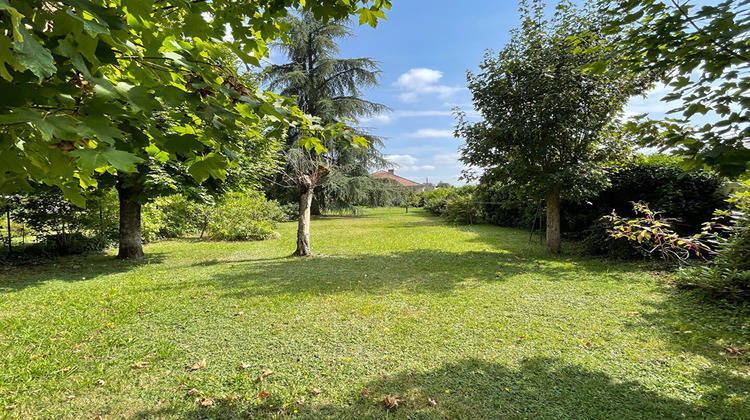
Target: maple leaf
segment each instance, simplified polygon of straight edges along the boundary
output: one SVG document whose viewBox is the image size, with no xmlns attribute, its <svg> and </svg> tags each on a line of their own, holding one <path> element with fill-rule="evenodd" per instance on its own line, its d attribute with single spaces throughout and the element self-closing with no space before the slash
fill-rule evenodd
<svg viewBox="0 0 750 420">
<path fill-rule="evenodd" d="M 187 368 L 189 371 L 193 371 L 201 369 L 205 367 L 206 366 L 206 362 L 205 358 L 200 361 L 196 362 L 191 365 L 187 366 Z"/>
<path fill-rule="evenodd" d="M 400 399 L 401 397 L 400 395 L 390 396 L 392 395 L 388 395 L 384 398 L 384 402 L 387 409 L 390 409 L 398 407 L 398 403 L 402 401 Z"/>
<path fill-rule="evenodd" d="M 139 369 L 148 367 L 152 364 L 149 362 L 141 361 L 137 361 L 139 362 L 135 362 L 133 365 L 129 366 L 133 369 Z"/>
</svg>

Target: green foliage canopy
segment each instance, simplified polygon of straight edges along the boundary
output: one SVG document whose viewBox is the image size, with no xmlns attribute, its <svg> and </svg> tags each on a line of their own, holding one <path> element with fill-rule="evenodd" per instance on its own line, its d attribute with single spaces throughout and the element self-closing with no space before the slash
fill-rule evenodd
<svg viewBox="0 0 750 420">
<path fill-rule="evenodd" d="M 98 184 L 94 173 L 133 173 L 137 164 L 150 157 L 163 162 L 178 158 L 186 163 L 192 176 L 201 181 L 210 177 L 223 178 L 233 158 L 232 143 L 221 140 L 250 130 L 261 131 L 263 139 L 281 138 L 289 124 L 311 129 L 311 124 L 288 98 L 247 88 L 224 62 L 227 48 L 245 63 L 258 65 L 260 58 L 267 54 L 267 42 L 282 37 L 289 27 L 280 20 L 290 7 L 308 11 L 320 19 L 337 19 L 358 13 L 360 21 L 374 26 L 391 4 L 388 0 L 321 1 L 287 0 L 234 1 L 132 0 L 0 0 L 0 28 L 6 35 L 0 39 L 0 168 L 0 192 L 14 191 L 34 181 L 57 186 L 76 204 L 84 204 L 80 189 Z M 305 138 L 306 147 L 315 147 L 315 139 Z"/>
<path fill-rule="evenodd" d="M 544 5 L 538 2 L 532 9 L 522 2 L 523 21 L 520 28 L 514 31 L 511 41 L 499 54 L 487 53 L 480 65 L 481 74 L 469 73 L 467 78 L 475 107 L 482 115 L 484 121 L 470 124 L 462 113 L 455 134 L 467 141 L 461 149 L 462 163 L 484 169 L 483 181 L 491 183 L 499 181 L 512 186 L 523 195 L 544 197 L 555 191 L 569 197 L 581 197 L 606 186 L 607 174 L 602 164 L 620 150 L 617 136 L 610 133 L 610 123 L 643 82 L 637 77 L 612 77 L 607 74 L 582 71 L 582 66 L 597 59 L 598 50 L 593 47 L 605 41 L 597 32 L 597 14 L 577 12 L 571 4 L 562 2 L 550 23 L 544 21 Z M 571 37 L 587 31 L 587 35 L 576 40 Z M 470 178 L 477 176 L 469 171 L 464 175 Z"/>
<path fill-rule="evenodd" d="M 606 30 L 616 37 L 607 50 L 623 59 L 618 59 L 620 71 L 648 71 L 659 76 L 673 91 L 663 99 L 677 105 L 670 113 L 683 116 L 659 121 L 644 119 L 630 124 L 629 128 L 641 137 L 643 144 L 672 150 L 684 157 L 691 166 L 706 165 L 726 176 L 736 177 L 750 174 L 750 107 L 747 99 L 750 88 L 750 43 L 746 40 L 750 28 L 750 0 L 728 0 L 698 8 L 685 2 L 648 0 L 644 1 L 602 1 L 602 7 L 609 12 L 611 19 Z M 700 126 L 692 126 L 689 119 L 697 115 L 707 115 L 716 122 Z M 602 71 L 611 59 L 607 57 L 591 67 L 596 71 Z"/>
</svg>

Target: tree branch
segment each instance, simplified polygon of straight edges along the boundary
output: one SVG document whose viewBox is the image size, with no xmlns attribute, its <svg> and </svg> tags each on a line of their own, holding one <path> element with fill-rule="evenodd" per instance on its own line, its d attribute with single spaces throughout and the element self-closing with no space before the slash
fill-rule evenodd
<svg viewBox="0 0 750 420">
<path fill-rule="evenodd" d="M 746 57 L 743 55 L 734 51 L 725 45 L 721 44 L 713 38 L 709 38 L 709 42 L 717 48 L 723 51 L 736 58 L 742 60 L 747 63 L 750 63 L 750 58 Z M 690 25 L 698 32 L 702 34 L 708 36 L 694 21 L 688 14 L 687 10 L 675 0 L 671 0 L 672 3 L 678 10 L 687 20 Z"/>
</svg>

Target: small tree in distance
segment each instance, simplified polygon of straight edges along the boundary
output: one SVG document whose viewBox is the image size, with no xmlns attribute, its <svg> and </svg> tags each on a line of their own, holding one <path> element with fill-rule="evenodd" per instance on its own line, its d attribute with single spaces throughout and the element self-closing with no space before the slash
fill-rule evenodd
<svg viewBox="0 0 750 420">
<path fill-rule="evenodd" d="M 631 75 L 627 77 L 613 77 L 606 73 L 585 72 L 582 67 L 597 59 L 598 49 L 590 47 L 603 43 L 604 39 L 598 35 L 599 16 L 588 10 L 578 10 L 568 1 L 561 1 L 551 21 L 544 20 L 544 3 L 521 1 L 522 25 L 513 32 L 511 41 L 499 54 L 487 53 L 480 65 L 481 74 L 468 73 L 468 87 L 472 93 L 474 106 L 482 115 L 483 121 L 470 123 L 460 111 L 455 135 L 467 141 L 461 148 L 461 161 L 467 165 L 483 169 L 482 183 L 500 183 L 514 187 L 520 195 L 547 200 L 547 252 L 560 253 L 560 196 L 579 198 L 604 188 L 608 182 L 605 164 L 623 150 L 623 143 L 613 129 L 612 122 L 631 96 L 646 87 L 645 79 Z M 467 179 L 478 178 L 477 174 L 469 170 L 463 173 Z M 572 37 L 584 33 L 585 37 Z"/>
</svg>

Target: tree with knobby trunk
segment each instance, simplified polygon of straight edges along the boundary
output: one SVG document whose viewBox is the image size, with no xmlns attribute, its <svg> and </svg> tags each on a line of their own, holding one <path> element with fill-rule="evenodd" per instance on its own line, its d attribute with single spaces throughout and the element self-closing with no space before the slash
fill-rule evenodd
<svg viewBox="0 0 750 420">
<path fill-rule="evenodd" d="M 601 47 L 607 51 L 598 62 L 592 63 L 591 70 L 597 72 L 617 70 L 627 73 L 635 71 L 647 71 L 660 76 L 660 81 L 673 91 L 662 100 L 675 103 L 675 108 L 668 113 L 677 117 L 663 120 L 653 120 L 643 117 L 628 124 L 627 128 L 636 135 L 644 146 L 658 147 L 684 157 L 688 167 L 707 166 L 721 174 L 733 178 L 750 176 L 750 108 L 747 101 L 750 85 L 750 46 L 747 35 L 750 30 L 750 0 L 726 0 L 698 7 L 687 1 L 632 1 L 600 0 L 600 5 L 609 18 L 605 28 L 612 38 L 610 44 Z M 697 115 L 710 122 L 695 120 Z"/>
<path fill-rule="evenodd" d="M 312 13 L 303 13 L 298 17 L 289 17 L 283 20 L 290 26 L 289 34 L 290 42 L 279 46 L 290 62 L 268 67 L 264 75 L 271 89 L 285 96 L 295 96 L 300 109 L 306 113 L 318 118 L 325 124 L 355 122 L 357 118 L 381 113 L 389 109 L 384 105 L 362 99 L 362 89 L 378 86 L 379 64 L 370 58 L 340 58 L 334 57 L 339 51 L 337 40 L 353 36 L 346 20 L 320 22 Z M 305 148 L 299 146 L 298 130 L 289 130 L 287 140 L 287 147 L 284 154 L 288 163 L 282 178 L 299 191 L 299 226 L 297 236 L 297 248 L 294 255 L 301 256 L 311 255 L 309 240 L 311 206 L 316 187 L 322 185 L 332 171 L 340 175 L 362 176 L 362 168 L 386 164 L 377 147 L 381 140 L 347 124 L 346 132 L 357 138 L 366 140 L 370 147 L 351 147 L 351 142 L 321 141 L 322 147 Z"/>
<path fill-rule="evenodd" d="M 81 190 L 97 187 L 97 175 L 107 173 L 117 176 L 123 215 L 121 236 L 128 249 L 121 253 L 121 257 L 138 257 L 143 254 L 138 241 L 139 188 L 129 175 L 140 171 L 147 159 L 182 162 L 197 182 L 213 177 L 222 179 L 235 158 L 232 138 L 245 137 L 281 140 L 290 125 L 302 131 L 316 128 L 289 99 L 243 84 L 227 61 L 227 50 L 249 65 L 259 65 L 270 41 L 285 37 L 288 26 L 282 19 L 291 7 L 308 11 L 323 20 L 344 18 L 357 13 L 361 22 L 375 26 L 391 3 L 387 0 L 321 1 L 281 0 L 238 1 L 230 0 L 0 0 L 0 66 L 0 190 L 0 194 L 31 188 L 34 183 L 56 186 L 76 205 L 86 205 Z M 320 147 L 320 141 L 313 137 L 304 137 L 305 145 Z"/>
<path fill-rule="evenodd" d="M 560 196 L 575 198 L 583 197 L 604 187 L 607 182 L 606 163 L 621 150 L 622 145 L 611 124 L 631 96 L 647 84 L 644 78 L 633 75 L 613 77 L 606 73 L 585 72 L 583 66 L 598 59 L 599 50 L 592 47 L 606 41 L 597 30 L 601 22 L 600 16 L 588 9 L 578 10 L 568 1 L 561 2 L 550 21 L 545 20 L 543 2 L 535 2 L 532 7 L 525 0 L 521 5 L 522 25 L 512 33 L 512 39 L 498 55 L 488 51 L 480 65 L 480 74 L 468 73 L 468 87 L 472 93 L 474 107 L 481 113 L 482 121 L 471 123 L 464 114 L 459 112 L 455 135 L 466 140 L 461 149 L 461 161 L 471 167 L 482 169 L 481 183 L 501 183 L 512 187 L 522 195 L 546 200 L 547 224 L 547 252 L 559 254 L 561 247 L 560 224 Z M 468 178 L 477 178 L 477 174 L 469 170 L 464 175 Z M 573 38 L 584 33 L 588 35 Z"/>
</svg>

